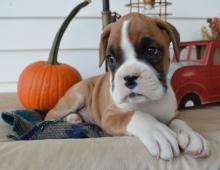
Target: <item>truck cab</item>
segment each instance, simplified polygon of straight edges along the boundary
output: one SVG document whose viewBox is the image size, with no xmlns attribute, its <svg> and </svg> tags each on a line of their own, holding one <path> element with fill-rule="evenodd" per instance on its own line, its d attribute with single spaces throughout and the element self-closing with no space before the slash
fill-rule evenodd
<svg viewBox="0 0 220 170">
<path fill-rule="evenodd" d="M 179 61 L 177 62 L 174 55 L 172 60 L 171 69 L 172 75 L 170 76 L 171 84 L 174 90 L 177 99 L 178 105 L 180 109 L 184 108 L 187 106 L 193 106 L 210 103 L 216 102 L 220 102 L 220 39 L 216 39 L 218 40 L 202 41 L 181 42 L 180 47 L 181 51 Z"/>
</svg>

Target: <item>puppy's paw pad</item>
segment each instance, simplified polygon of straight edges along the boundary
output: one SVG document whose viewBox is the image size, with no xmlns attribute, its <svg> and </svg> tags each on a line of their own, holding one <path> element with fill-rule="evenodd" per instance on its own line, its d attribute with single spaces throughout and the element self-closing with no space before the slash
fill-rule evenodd
<svg viewBox="0 0 220 170">
<path fill-rule="evenodd" d="M 78 114 L 72 114 L 68 115 L 65 119 L 67 123 L 76 124 L 82 123 L 82 120 Z"/>
</svg>

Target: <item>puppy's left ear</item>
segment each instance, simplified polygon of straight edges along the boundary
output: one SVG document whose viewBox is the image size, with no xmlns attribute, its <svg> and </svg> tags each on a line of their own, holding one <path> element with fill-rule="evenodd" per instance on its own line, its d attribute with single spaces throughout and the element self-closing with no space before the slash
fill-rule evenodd
<svg viewBox="0 0 220 170">
<path fill-rule="evenodd" d="M 171 24 L 167 22 L 164 22 L 158 19 L 156 19 L 156 23 L 160 29 L 165 30 L 170 40 L 170 42 L 172 42 L 174 50 L 175 56 L 176 56 L 176 60 L 179 61 L 180 50 L 179 46 L 180 40 L 180 36 L 178 32 L 175 27 Z"/>
<path fill-rule="evenodd" d="M 108 41 L 111 30 L 113 23 L 112 23 L 108 25 L 104 28 L 104 29 L 101 35 L 100 43 L 99 48 L 99 66 L 100 68 L 105 60 L 106 56 L 106 51 L 108 43 Z"/>
</svg>

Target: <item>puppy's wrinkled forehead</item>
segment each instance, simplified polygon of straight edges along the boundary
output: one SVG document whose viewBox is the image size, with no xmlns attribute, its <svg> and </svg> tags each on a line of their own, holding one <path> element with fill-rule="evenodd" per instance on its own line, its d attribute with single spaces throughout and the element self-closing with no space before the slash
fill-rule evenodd
<svg viewBox="0 0 220 170">
<path fill-rule="evenodd" d="M 150 19 L 145 16 L 141 15 L 136 15 L 132 14 L 134 15 L 127 15 L 123 17 L 116 23 L 114 25 L 110 34 L 109 41 L 109 45 L 114 44 L 114 46 L 118 46 L 119 47 L 121 46 L 121 42 L 123 38 L 127 36 L 129 41 L 135 46 L 139 44 L 142 40 L 143 42 L 143 38 L 148 38 L 152 40 L 152 42 L 154 41 L 162 46 L 167 47 L 169 43 L 169 41 L 168 36 L 166 40 L 166 38 L 158 27 L 153 20 Z"/>
</svg>

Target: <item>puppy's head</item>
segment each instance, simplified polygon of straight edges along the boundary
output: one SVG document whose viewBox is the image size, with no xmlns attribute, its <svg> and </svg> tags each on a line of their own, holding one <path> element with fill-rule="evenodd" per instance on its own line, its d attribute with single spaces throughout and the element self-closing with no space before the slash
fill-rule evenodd
<svg viewBox="0 0 220 170">
<path fill-rule="evenodd" d="M 155 100 L 159 100 L 166 92 L 167 87 L 166 76 L 169 65 L 169 45 L 171 41 L 174 48 L 175 56 L 179 57 L 179 50 L 178 46 L 179 42 L 179 35 L 175 28 L 172 25 L 157 19 L 153 19 L 137 13 L 132 13 L 121 18 L 115 23 L 108 25 L 104 30 L 101 36 L 100 49 L 100 67 L 106 59 L 106 61 L 111 74 L 111 89 L 110 89 L 113 100 L 118 104 L 125 103 L 140 103 Z"/>
</svg>

